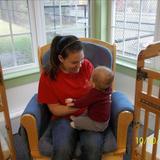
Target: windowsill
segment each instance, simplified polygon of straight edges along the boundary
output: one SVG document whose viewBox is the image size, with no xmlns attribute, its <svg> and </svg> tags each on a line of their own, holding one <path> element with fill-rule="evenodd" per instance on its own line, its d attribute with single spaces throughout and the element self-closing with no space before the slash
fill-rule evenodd
<svg viewBox="0 0 160 160">
<path fill-rule="evenodd" d="M 16 78 L 25 76 L 37 73 L 39 73 L 39 67 L 33 67 L 35 68 L 25 69 L 18 71 L 10 73 L 4 73 L 4 80 L 7 81 L 5 80 L 15 79 Z"/>
<path fill-rule="evenodd" d="M 18 86 L 23 85 L 30 83 L 35 82 L 39 80 L 39 67 L 33 67 L 33 68 L 21 70 L 22 71 L 17 71 L 13 73 L 5 73 L 4 76 L 4 81 L 6 88 L 10 88 Z"/>
<path fill-rule="evenodd" d="M 132 59 L 127 57 L 122 57 L 124 56 L 117 55 L 117 60 L 116 58 L 117 62 L 116 63 L 125 67 L 136 70 L 137 64 L 137 60 L 136 59 Z"/>
<path fill-rule="evenodd" d="M 124 60 L 124 58 L 118 57 L 116 61 L 116 72 L 119 72 L 126 75 L 130 76 L 134 78 L 136 77 L 136 67 L 137 69 L 136 61 L 135 60 L 131 60 L 127 59 Z"/>
<path fill-rule="evenodd" d="M 136 64 L 131 63 L 124 60 L 117 59 L 116 64 L 116 65 L 120 65 L 129 69 L 136 70 Z"/>
</svg>

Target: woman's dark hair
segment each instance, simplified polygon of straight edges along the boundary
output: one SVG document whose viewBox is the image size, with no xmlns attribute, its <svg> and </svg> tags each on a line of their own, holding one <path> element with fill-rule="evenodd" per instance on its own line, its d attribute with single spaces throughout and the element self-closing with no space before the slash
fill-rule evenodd
<svg viewBox="0 0 160 160">
<path fill-rule="evenodd" d="M 57 36 L 52 40 L 51 45 L 50 52 L 50 56 L 49 67 L 47 67 L 46 71 L 49 75 L 52 80 L 54 80 L 56 79 L 56 75 L 59 68 L 60 62 L 58 56 L 61 55 L 64 59 L 67 58 L 70 53 L 75 53 L 73 52 L 81 51 L 83 49 L 82 44 L 79 39 L 76 36 L 70 35 L 66 36 Z"/>
</svg>

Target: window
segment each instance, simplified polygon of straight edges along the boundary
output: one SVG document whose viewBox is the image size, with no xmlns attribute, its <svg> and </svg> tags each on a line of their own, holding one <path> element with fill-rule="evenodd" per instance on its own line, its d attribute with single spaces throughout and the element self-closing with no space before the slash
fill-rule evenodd
<svg viewBox="0 0 160 160">
<path fill-rule="evenodd" d="M 89 0 L 38 0 L 34 1 L 26 0 L 2 0 L 0 3 L 0 60 L 2 64 L 3 69 L 7 72 L 14 72 L 18 70 L 26 69 L 31 68 L 38 66 L 37 55 L 37 50 L 38 46 L 51 42 L 54 36 L 59 35 L 67 35 L 71 34 L 75 35 L 79 37 L 88 37 L 89 29 L 88 22 L 89 4 Z"/>
<path fill-rule="evenodd" d="M 45 22 L 45 27 L 47 39 L 47 41 L 51 41 L 51 40 L 55 35 L 60 34 L 66 35 L 73 34 L 79 37 L 88 37 L 88 1 L 84 0 L 78 1 L 80 0 L 67 0 L 69 1 L 63 0 L 59 1 L 55 0 L 53 1 L 46 1 L 44 2 Z"/>
<path fill-rule="evenodd" d="M 113 3 L 113 11 L 112 9 L 113 17 L 112 31 L 113 33 L 113 40 L 117 45 L 117 53 L 119 57 L 123 57 L 136 60 L 138 53 L 150 43 L 154 41 L 156 33 L 155 31 L 156 23 L 156 19 L 158 18 L 157 13 L 157 8 L 159 0 L 114 0 Z"/>
<path fill-rule="evenodd" d="M 5 0 L 7 1 L 0 1 L 0 58 L 3 68 L 10 68 L 19 66 L 27 64 L 34 63 L 34 59 L 32 55 L 32 38 L 30 26 L 30 21 L 29 14 L 28 5 L 26 0 L 22 1 L 18 1 L 14 0 L 13 1 L 9 1 Z"/>
</svg>

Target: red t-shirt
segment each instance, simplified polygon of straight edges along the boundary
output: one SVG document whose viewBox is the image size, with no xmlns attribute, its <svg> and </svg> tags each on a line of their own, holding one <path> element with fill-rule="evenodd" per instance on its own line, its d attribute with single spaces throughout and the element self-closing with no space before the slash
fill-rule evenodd
<svg viewBox="0 0 160 160">
<path fill-rule="evenodd" d="M 65 99 L 68 98 L 75 98 L 75 99 L 79 98 L 84 95 L 89 91 L 89 83 L 88 83 L 90 79 L 92 71 L 93 71 L 93 65 L 86 59 L 85 59 L 78 73 L 65 73 L 61 70 L 59 70 L 56 76 L 56 80 L 51 80 L 49 76 L 44 73 L 42 73 L 40 78 L 38 92 L 38 101 L 39 103 L 52 104 L 61 103 L 59 104 L 65 105 Z M 72 115 L 76 115 L 75 116 L 79 115 L 83 113 L 85 109 L 83 108 L 81 108 Z"/>
</svg>

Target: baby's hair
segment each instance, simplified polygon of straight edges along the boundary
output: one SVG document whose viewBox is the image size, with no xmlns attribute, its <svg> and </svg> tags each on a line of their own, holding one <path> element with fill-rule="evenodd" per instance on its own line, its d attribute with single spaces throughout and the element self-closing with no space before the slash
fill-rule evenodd
<svg viewBox="0 0 160 160">
<path fill-rule="evenodd" d="M 104 90 L 110 86 L 111 86 L 112 83 L 114 79 L 114 75 L 113 71 L 109 68 L 104 66 L 99 66 L 95 68 L 92 75 L 92 80 L 94 83 L 96 88 L 102 90 Z"/>
</svg>

